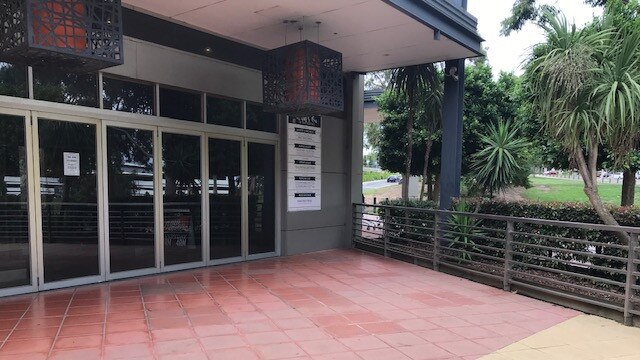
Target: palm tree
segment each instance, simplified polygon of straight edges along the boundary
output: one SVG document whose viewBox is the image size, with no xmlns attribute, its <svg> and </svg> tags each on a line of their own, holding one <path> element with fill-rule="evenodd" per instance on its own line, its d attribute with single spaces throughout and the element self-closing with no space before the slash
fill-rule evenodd
<svg viewBox="0 0 640 360">
<path fill-rule="evenodd" d="M 424 191 L 428 176 L 428 169 L 433 143 L 437 136 L 438 132 L 441 128 L 442 112 L 442 102 L 444 90 L 442 78 L 442 75 L 433 64 L 428 65 L 436 76 L 432 80 L 429 88 L 423 103 L 423 114 L 426 124 L 425 128 L 427 132 L 424 156 L 424 161 L 422 177 L 422 183 L 420 191 L 420 200 L 422 201 L 424 197 Z"/>
<path fill-rule="evenodd" d="M 397 96 L 406 96 L 408 109 L 408 119 L 406 129 L 407 137 L 404 178 L 402 184 L 402 200 L 408 200 L 408 185 L 411 174 L 411 161 L 413 154 L 413 138 L 414 124 L 419 105 L 418 98 L 428 93 L 428 89 L 435 88 L 437 74 L 433 65 L 422 64 L 398 68 L 393 70 L 389 87 Z"/>
<path fill-rule="evenodd" d="M 609 28 L 600 29 L 589 27 L 579 30 L 574 25 L 570 26 L 564 16 L 546 13 L 547 24 L 542 26 L 546 33 L 546 42 L 536 48 L 527 69 L 533 90 L 533 103 L 543 118 L 547 131 L 564 145 L 568 155 L 577 166 L 584 183 L 584 191 L 594 209 L 606 225 L 619 225 L 604 205 L 598 193 L 597 180 L 597 161 L 599 146 L 606 144 L 612 135 L 611 116 L 603 116 L 602 107 L 594 102 L 594 89 L 598 88 L 602 77 L 601 60 L 611 46 L 612 32 Z M 621 234 L 621 238 L 628 240 L 626 235 Z"/>
<path fill-rule="evenodd" d="M 598 84 L 592 92 L 592 103 L 596 104 L 598 112 L 604 117 L 610 128 L 607 143 L 608 149 L 614 156 L 617 167 L 625 167 L 621 201 L 621 206 L 630 206 L 634 204 L 635 186 L 635 170 L 629 166 L 629 157 L 637 148 L 640 137 L 640 22 L 628 19 L 637 16 L 638 9 L 633 10 L 633 15 L 626 14 L 624 5 L 619 3 L 617 7 L 609 6 L 604 26 L 612 29 L 611 46 L 603 53 L 602 64 L 599 72 Z"/>
<path fill-rule="evenodd" d="M 518 178 L 519 173 L 525 170 L 522 163 L 523 159 L 523 153 L 530 144 L 524 139 L 518 137 L 517 130 L 513 128 L 509 122 L 500 121 L 489 128 L 487 134 L 481 135 L 480 139 L 484 146 L 478 153 L 474 154 L 473 159 L 472 168 L 476 174 L 476 180 L 478 185 L 484 193 L 488 192 L 491 197 L 497 192 L 502 190 L 515 183 Z"/>
</svg>

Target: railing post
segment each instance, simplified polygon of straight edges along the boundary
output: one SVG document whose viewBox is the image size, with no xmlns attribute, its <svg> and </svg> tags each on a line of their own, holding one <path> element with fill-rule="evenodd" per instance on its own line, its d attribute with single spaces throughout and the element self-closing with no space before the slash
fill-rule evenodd
<svg viewBox="0 0 640 360">
<path fill-rule="evenodd" d="M 505 239 L 504 262 L 503 287 L 504 291 L 510 291 L 511 289 L 510 279 L 512 267 L 513 253 L 513 247 L 512 242 L 513 238 L 514 224 L 512 221 L 508 221 L 506 230 Z"/>
<path fill-rule="evenodd" d="M 439 237 L 440 238 L 438 222 L 439 220 L 439 215 L 436 213 L 434 216 L 434 222 L 433 245 L 433 267 L 434 271 L 439 271 L 439 261 L 440 241 Z"/>
<path fill-rule="evenodd" d="M 624 324 L 630 327 L 633 323 L 633 314 L 630 313 L 633 307 L 631 300 L 633 292 L 632 286 L 635 282 L 635 277 L 633 273 L 636 271 L 637 267 L 634 262 L 637 258 L 636 247 L 638 247 L 638 233 L 631 233 L 629 239 L 628 257 L 625 292 L 624 315 Z"/>
<path fill-rule="evenodd" d="M 388 248 L 389 238 L 390 226 L 389 224 L 391 216 L 391 210 L 388 206 L 385 209 L 385 214 L 383 227 L 384 231 L 383 237 L 384 245 L 384 256 L 387 257 L 388 255 Z"/>
</svg>

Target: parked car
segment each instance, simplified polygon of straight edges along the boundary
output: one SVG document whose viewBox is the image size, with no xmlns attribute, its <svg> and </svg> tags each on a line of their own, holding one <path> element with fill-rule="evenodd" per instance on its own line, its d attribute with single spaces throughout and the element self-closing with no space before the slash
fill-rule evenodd
<svg viewBox="0 0 640 360">
<path fill-rule="evenodd" d="M 392 175 L 387 178 L 387 183 L 400 183 L 402 181 L 402 177 L 397 175 Z"/>
<path fill-rule="evenodd" d="M 623 178 L 624 177 L 622 172 L 617 172 L 610 175 L 613 180 L 622 180 Z"/>
<path fill-rule="evenodd" d="M 608 178 L 610 176 L 610 172 L 609 174 L 606 170 L 600 170 L 602 171 L 597 171 L 597 177 Z"/>
<path fill-rule="evenodd" d="M 550 176 L 554 176 L 558 175 L 558 173 L 555 169 L 551 169 L 551 170 L 544 171 L 543 175 Z"/>
</svg>

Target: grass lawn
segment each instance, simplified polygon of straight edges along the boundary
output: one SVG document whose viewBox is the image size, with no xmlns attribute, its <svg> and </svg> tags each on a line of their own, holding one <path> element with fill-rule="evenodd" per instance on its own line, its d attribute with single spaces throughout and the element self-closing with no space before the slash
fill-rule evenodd
<svg viewBox="0 0 640 360">
<path fill-rule="evenodd" d="M 589 202 L 583 191 L 583 181 L 577 180 L 532 177 L 531 180 L 532 188 L 527 189 L 523 192 L 523 196 L 529 200 L 547 202 Z M 606 202 L 615 205 L 619 205 L 621 197 L 621 184 L 613 184 L 603 183 L 598 186 L 600 196 Z M 640 187 L 636 186 L 635 203 L 640 205 Z"/>
<path fill-rule="evenodd" d="M 393 174 L 387 171 L 364 171 L 363 174 L 363 182 L 366 182 L 373 181 L 386 179 Z"/>
</svg>

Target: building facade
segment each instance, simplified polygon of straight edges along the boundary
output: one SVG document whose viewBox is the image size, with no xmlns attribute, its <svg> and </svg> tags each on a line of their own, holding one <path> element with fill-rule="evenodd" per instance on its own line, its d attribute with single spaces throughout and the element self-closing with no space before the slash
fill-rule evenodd
<svg viewBox="0 0 640 360">
<path fill-rule="evenodd" d="M 423 62 L 460 59 L 480 55 L 480 39 L 475 33 L 475 21 L 465 10 L 461 1 L 329 1 L 320 5 L 300 4 L 296 1 L 124 1 L 123 8 L 124 64 L 85 74 L 41 64 L 39 66 L 0 63 L 0 296 L 23 293 L 213 265 L 341 247 L 349 244 L 352 203 L 361 201 L 363 102 L 363 72 Z M 344 111 L 322 116 L 321 172 L 322 184 L 320 211 L 288 212 L 287 115 L 264 112 L 261 65 L 266 51 L 285 41 L 283 37 L 306 37 L 344 53 Z M 309 17 L 328 24 L 301 31 L 282 28 L 282 20 Z M 416 50 L 392 47 L 398 37 L 421 45 Z M 394 18 L 401 30 L 375 26 L 376 19 Z M 348 14 L 363 10 L 371 19 L 354 24 Z"/>
</svg>

